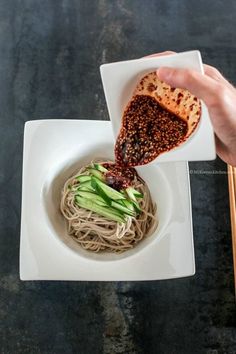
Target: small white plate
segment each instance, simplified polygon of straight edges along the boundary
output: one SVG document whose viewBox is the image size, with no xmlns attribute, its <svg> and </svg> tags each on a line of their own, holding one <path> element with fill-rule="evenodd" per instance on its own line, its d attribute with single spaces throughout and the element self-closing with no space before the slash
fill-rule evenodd
<svg viewBox="0 0 236 354">
<path fill-rule="evenodd" d="M 127 104 L 131 98 L 134 90 L 137 84 L 142 77 L 149 72 L 154 71 L 159 67 L 163 66 L 167 66 L 179 68 L 188 68 L 203 73 L 203 68 L 200 51 L 189 51 L 172 55 L 157 57 L 145 58 L 134 60 L 104 64 L 100 68 L 103 85 L 110 118 L 112 123 L 114 136 L 116 138 L 120 130 L 122 114 Z M 183 161 L 208 160 L 212 160 L 216 158 L 214 134 L 207 109 L 202 101 L 202 113 L 200 121 L 196 130 L 188 140 L 180 146 L 169 152 L 161 154 L 154 162 Z"/>
<path fill-rule="evenodd" d="M 190 194 L 188 170 L 188 164 L 184 162 L 146 166 L 138 169 L 140 174 L 148 184 L 153 198 L 157 203 L 159 222 L 158 230 L 151 236 L 142 242 L 134 249 L 120 255 L 110 254 L 94 254 L 79 247 L 66 233 L 65 221 L 60 212 L 59 207 L 61 191 L 66 179 L 82 165 L 87 163 L 96 157 L 113 158 L 113 150 L 114 144 L 110 122 L 99 121 L 69 120 L 41 120 L 27 122 L 25 126 L 24 143 L 21 228 L 20 257 L 20 279 L 25 280 L 115 280 L 151 280 L 181 277 L 193 275 L 195 271 Z"/>
</svg>

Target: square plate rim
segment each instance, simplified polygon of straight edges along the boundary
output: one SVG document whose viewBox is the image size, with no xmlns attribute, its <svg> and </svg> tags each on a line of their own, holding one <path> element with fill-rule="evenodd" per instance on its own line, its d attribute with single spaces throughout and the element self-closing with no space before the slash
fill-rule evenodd
<svg viewBox="0 0 236 354">
<path fill-rule="evenodd" d="M 25 122 L 24 137 L 23 159 L 22 180 L 22 211 L 24 207 L 23 204 L 24 191 L 23 188 L 24 178 L 25 180 L 24 174 L 26 169 L 25 152 L 27 135 L 30 131 L 32 126 L 42 123 L 47 123 L 51 124 L 60 122 L 61 123 L 70 123 L 85 124 L 89 123 L 95 126 L 97 124 L 101 124 L 105 126 L 111 126 L 111 123 L 109 121 L 99 120 L 73 119 L 45 119 L 41 120 L 33 120 Z M 136 281 L 172 279 L 182 277 L 190 276 L 195 274 L 195 263 L 194 244 L 193 237 L 192 214 L 191 202 L 190 183 L 190 179 L 188 171 L 188 163 L 181 162 L 185 171 L 186 176 L 188 185 L 187 187 L 188 199 L 188 208 L 190 217 L 188 221 L 190 234 L 189 236 L 191 240 L 192 262 L 192 271 L 186 271 L 186 274 L 180 274 L 174 275 L 170 277 L 158 278 L 158 279 L 150 277 L 150 279 L 119 279 L 119 281 L 125 280 L 132 281 L 132 280 Z M 60 279 L 56 277 L 49 278 L 42 276 L 35 278 L 28 277 L 22 273 L 21 264 L 20 266 L 20 276 L 21 280 L 70 280 L 79 281 L 85 279 L 72 279 L 62 278 Z M 24 212 L 21 213 L 21 221 L 20 244 L 20 265 L 23 260 L 21 259 L 22 255 L 22 246 L 23 248 L 22 239 L 27 236 L 22 235 L 22 224 L 27 221 L 23 220 Z M 86 281 L 111 281 L 114 279 L 86 279 Z M 114 281 L 118 281 L 116 278 Z M 177 164 L 177 162 L 174 163 Z"/>
</svg>

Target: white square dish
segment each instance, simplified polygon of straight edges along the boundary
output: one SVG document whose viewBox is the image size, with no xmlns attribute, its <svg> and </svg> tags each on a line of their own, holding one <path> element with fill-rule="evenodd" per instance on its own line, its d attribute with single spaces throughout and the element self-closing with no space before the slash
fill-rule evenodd
<svg viewBox="0 0 236 354">
<path fill-rule="evenodd" d="M 108 281 L 131 280 L 149 280 L 168 279 L 193 275 L 195 271 L 190 192 L 188 166 L 186 162 L 165 163 L 158 165 L 145 166 L 138 169 L 139 174 L 148 184 L 152 197 L 157 203 L 159 225 L 155 233 L 138 244 L 135 248 L 120 255 L 110 254 L 93 254 L 80 248 L 67 234 L 64 220 L 59 209 L 61 190 L 66 179 L 81 166 L 96 157 L 102 157 L 113 158 L 113 143 L 111 122 L 76 120 L 40 120 L 27 122 L 25 126 L 24 141 L 22 195 L 21 231 L 20 250 L 20 280 L 81 280 Z"/>
<path fill-rule="evenodd" d="M 110 118 L 112 124 L 114 137 L 116 138 L 120 130 L 122 114 L 127 104 L 130 100 L 133 92 L 137 84 L 142 77 L 148 73 L 154 71 L 159 67 L 163 66 L 167 66 L 179 68 L 188 68 L 203 73 L 203 68 L 201 56 L 199 51 L 191 51 L 166 56 L 143 58 L 135 60 L 103 64 L 100 68 L 104 91 Z M 169 152 L 164 153 L 157 157 L 153 162 L 187 161 L 208 160 L 212 160 L 216 158 L 214 135 L 207 108 L 202 101 L 202 113 L 200 121 L 196 130 L 190 138 L 183 144 Z"/>
</svg>

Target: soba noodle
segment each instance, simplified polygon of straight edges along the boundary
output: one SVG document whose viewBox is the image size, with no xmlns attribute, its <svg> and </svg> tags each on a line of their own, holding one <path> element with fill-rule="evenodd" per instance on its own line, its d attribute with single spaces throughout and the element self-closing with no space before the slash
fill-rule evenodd
<svg viewBox="0 0 236 354">
<path fill-rule="evenodd" d="M 63 188 L 60 209 L 66 220 L 68 233 L 81 247 L 87 250 L 95 252 L 103 252 L 101 251 L 120 253 L 133 248 L 139 242 L 153 233 L 156 228 L 158 223 L 156 213 L 156 206 L 152 201 L 148 187 L 140 178 L 136 177 L 133 183 L 134 188 L 143 194 L 143 198 L 140 200 L 139 205 L 142 211 L 138 216 L 134 217 L 128 216 L 126 223 L 120 223 L 106 219 L 106 218 L 86 209 L 79 207 L 75 202 L 75 198 L 76 190 L 79 185 L 79 181 L 75 177 L 86 173 L 86 168 L 89 166 L 84 166 L 73 176 L 67 180 Z"/>
</svg>

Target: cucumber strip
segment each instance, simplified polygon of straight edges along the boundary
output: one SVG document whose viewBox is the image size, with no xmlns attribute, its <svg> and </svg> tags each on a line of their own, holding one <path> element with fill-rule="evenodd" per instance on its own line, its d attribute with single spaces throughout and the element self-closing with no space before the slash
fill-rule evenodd
<svg viewBox="0 0 236 354">
<path fill-rule="evenodd" d="M 135 212 L 130 210 L 130 209 L 119 203 L 114 201 L 112 201 L 111 204 L 111 206 L 118 210 L 119 210 L 126 214 L 131 216 L 135 216 Z"/>
<path fill-rule="evenodd" d="M 99 184 L 95 185 L 94 186 L 96 191 L 104 200 L 108 205 L 111 205 L 111 200 L 103 190 L 100 186 Z"/>
<path fill-rule="evenodd" d="M 89 168 L 88 170 L 91 175 L 96 177 L 97 178 L 102 181 L 105 181 L 105 177 L 104 177 L 103 173 L 93 168 Z"/>
<path fill-rule="evenodd" d="M 77 190 L 81 190 L 85 188 L 89 190 L 94 192 L 94 188 L 92 186 L 91 181 L 87 181 L 80 183 L 78 187 L 77 186 Z"/>
<path fill-rule="evenodd" d="M 132 187 L 128 187 L 126 190 L 126 192 L 130 200 L 133 205 L 133 206 L 137 213 L 140 213 L 141 212 L 141 208 L 140 208 L 137 200 L 131 188 Z"/>
<path fill-rule="evenodd" d="M 104 200 L 102 201 L 98 201 L 98 200 L 94 203 L 97 204 L 100 206 L 107 207 L 108 209 L 108 206 Z"/>
<path fill-rule="evenodd" d="M 77 195 L 78 195 L 84 198 L 89 199 L 97 203 L 98 202 L 100 203 L 98 204 L 103 204 L 105 207 L 107 204 L 102 197 L 97 194 L 93 192 L 88 191 L 84 191 L 78 190 L 76 194 Z"/>
<path fill-rule="evenodd" d="M 100 194 L 102 193 L 101 197 L 107 196 L 107 198 L 114 200 L 126 199 L 124 195 L 123 195 L 119 192 L 102 182 L 98 179 L 96 177 L 92 177 L 91 182 L 93 188 Z"/>
<path fill-rule="evenodd" d="M 138 214 L 141 213 L 142 210 L 141 209 L 139 206 L 138 202 L 132 201 L 132 203 L 134 207 L 134 208 Z"/>
<path fill-rule="evenodd" d="M 136 196 L 134 194 L 131 188 L 132 187 L 128 187 L 126 190 L 126 192 L 128 196 L 131 201 L 137 202 Z"/>
<path fill-rule="evenodd" d="M 142 211 L 136 198 L 133 194 L 131 191 L 131 193 L 127 193 L 130 200 L 124 199 L 126 200 L 122 200 L 123 204 L 128 208 L 133 211 L 136 211 L 139 215 L 141 212 Z"/>
<path fill-rule="evenodd" d="M 135 196 L 137 198 L 143 198 L 143 194 L 138 191 L 132 187 L 128 187 L 126 190 L 127 194 L 130 193 L 134 194 L 132 195 Z"/>
<path fill-rule="evenodd" d="M 93 188 L 91 187 L 81 186 L 77 188 L 77 191 L 94 192 L 95 192 Z"/>
<path fill-rule="evenodd" d="M 123 200 L 121 201 L 124 206 L 132 211 L 136 210 L 134 208 L 134 207 L 133 203 L 127 200 Z"/>
<path fill-rule="evenodd" d="M 109 219 L 118 222 L 123 223 L 126 221 L 125 220 L 124 216 L 123 216 L 114 209 L 106 207 L 101 206 L 93 202 L 92 200 L 86 199 L 82 197 L 76 196 L 75 199 L 76 203 L 81 207 L 87 209 L 105 217 Z"/>
<path fill-rule="evenodd" d="M 104 173 L 108 172 L 108 170 L 100 164 L 96 163 L 93 164 L 93 165 L 95 169 L 99 171 Z"/>
<path fill-rule="evenodd" d="M 91 181 L 91 176 L 85 175 L 80 175 L 76 177 L 76 181 L 77 180 L 82 183 L 84 182 Z"/>
</svg>

